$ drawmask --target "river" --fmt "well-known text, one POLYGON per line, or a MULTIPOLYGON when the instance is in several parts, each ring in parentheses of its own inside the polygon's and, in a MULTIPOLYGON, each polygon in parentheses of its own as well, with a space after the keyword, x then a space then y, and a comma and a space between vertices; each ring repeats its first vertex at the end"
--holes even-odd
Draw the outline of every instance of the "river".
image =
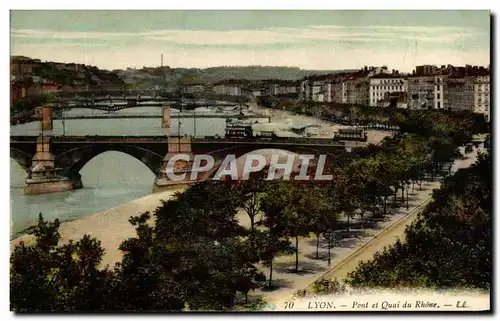
MULTIPOLYGON (((10 160, 11 232, 11 239, 17 236, 26 229, 36 223, 39 213, 43 214, 45 219, 52 220, 57 218, 61 221, 73 220, 86 215, 114 207, 122 203, 133 200, 151 193, 153 188, 154 174, 143 164, 138 160, 124 153, 110 151, 98 155, 86 164, 80 172, 84 188, 77 190, 61 193, 38 195, 24 195, 23 189, 26 172, 14 160, 10 160)), ((171 128, 161 128, 161 118, 154 119, 118 119, 66 120, 63 126, 62 120, 54 120, 52 135, 110 135, 177 135, 177 127, 179 118, 173 118, 171 128)), ((226 118, 196 118, 196 126, 193 118, 181 118, 180 134, 194 135, 201 136, 224 135, 226 118)), ((18 125, 11 126, 11 135, 39 135, 39 124, 35 122, 18 125)), ((161 109, 156 107, 140 107, 126 109, 118 112, 134 114, 138 112, 149 114, 156 112, 161 116, 161 109)), ((102 111, 85 109, 74 109, 66 112, 74 115, 103 113, 102 111)), ((196 112, 197 117, 210 110, 199 108, 196 112)), ((172 113, 178 112, 173 109, 172 113)))

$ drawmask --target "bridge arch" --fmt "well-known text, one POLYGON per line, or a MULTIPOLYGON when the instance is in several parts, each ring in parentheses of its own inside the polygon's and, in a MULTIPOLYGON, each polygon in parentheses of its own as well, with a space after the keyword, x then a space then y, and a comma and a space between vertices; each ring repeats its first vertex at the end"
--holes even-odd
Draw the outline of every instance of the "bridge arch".
POLYGON ((11 147, 10 148, 10 158, 20 165, 26 172, 28 172, 31 166, 32 160, 33 155, 31 155, 21 150, 11 147))
POLYGON ((336 154, 316 148, 307 146, 298 146, 294 145, 271 147, 261 147, 258 145, 236 145, 220 149, 214 150, 206 154, 212 155, 216 160, 222 158, 222 159, 228 154, 234 154, 238 158, 248 153, 253 152, 264 149, 271 149, 284 151, 293 153, 298 154, 312 154, 316 155, 321 154, 325 154, 329 156, 334 157, 339 156, 336 154))
POLYGON ((198 176, 200 180, 208 179, 214 177, 218 170, 224 159, 227 155, 231 154, 235 155, 237 162, 241 157, 246 155, 252 153, 264 150, 277 150, 282 152, 294 154, 298 155, 303 154, 313 155, 316 157, 321 154, 327 155, 328 161, 332 161, 332 157, 335 161, 339 155, 334 153, 311 147, 303 146, 296 146, 292 145, 284 146, 280 146, 279 148, 271 147, 266 147, 262 148, 257 145, 249 146, 240 146, 236 145, 234 146, 228 147, 211 151, 207 154, 212 156, 215 160, 215 164, 214 168, 207 172, 198 176))
POLYGON ((153 174, 158 175, 164 156, 155 152, 139 146, 126 144, 89 144, 77 147, 61 153, 55 156, 55 161, 56 167, 65 168, 65 174, 69 177, 76 174, 93 158, 107 151, 117 151, 131 156, 143 163, 150 169, 153 174))

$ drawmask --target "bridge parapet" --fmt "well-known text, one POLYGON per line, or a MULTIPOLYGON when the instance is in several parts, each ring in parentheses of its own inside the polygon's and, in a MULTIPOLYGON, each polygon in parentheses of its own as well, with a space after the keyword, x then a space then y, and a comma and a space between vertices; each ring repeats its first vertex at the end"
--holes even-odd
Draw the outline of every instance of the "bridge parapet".
MULTIPOLYGON (((44 136, 44 138, 33 136, 11 136, 11 157, 19 163, 30 173, 38 165, 52 169, 45 176, 39 175, 41 180, 28 182, 39 191, 61 191, 72 187, 77 188, 81 182, 78 174, 83 166, 94 157, 100 154, 111 150, 125 153, 135 158, 147 166, 155 175, 155 189, 169 188, 195 182, 190 180, 194 155, 211 155, 215 160, 216 166, 229 154, 239 157, 253 151, 263 149, 277 149, 284 150, 299 154, 317 154, 339 155, 347 150, 346 144, 330 139, 296 138, 250 139, 229 139, 218 137, 188 138, 190 137, 160 135, 156 136, 89 136, 44 136), (190 157, 188 162, 182 160, 174 161, 174 174, 186 174, 186 181, 170 181, 166 174, 168 162, 178 154, 188 154, 190 157), (45 180, 43 185, 35 185, 45 180)), ((195 178, 202 180, 207 177, 195 178)))

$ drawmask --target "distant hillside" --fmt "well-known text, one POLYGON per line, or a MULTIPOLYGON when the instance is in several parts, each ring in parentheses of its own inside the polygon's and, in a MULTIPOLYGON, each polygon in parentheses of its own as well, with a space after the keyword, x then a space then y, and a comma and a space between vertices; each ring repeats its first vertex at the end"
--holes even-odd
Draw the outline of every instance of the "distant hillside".
POLYGON ((101 87, 105 86, 124 87, 124 82, 116 73, 109 71, 100 69, 96 67, 82 64, 68 63, 48 62, 21 56, 11 56, 11 70, 10 72, 12 80, 29 80, 35 83, 55 83, 64 86, 82 86, 101 87))
POLYGON ((83 86, 87 85, 98 87, 112 86, 119 87, 138 88, 169 87, 176 86, 180 83, 186 84, 197 83, 212 83, 234 79, 255 81, 268 79, 287 80, 298 80, 308 76, 330 74, 353 71, 354 70, 306 70, 295 67, 263 66, 225 66, 202 69, 196 68, 146 67, 139 69, 114 70, 110 71, 87 65, 71 63, 43 62, 38 59, 18 56, 12 56, 11 61, 11 75, 18 78, 33 77, 35 81, 48 82, 54 82, 64 86, 83 86))
POLYGON ((133 84, 138 87, 150 87, 156 85, 171 87, 179 83, 187 84, 204 83, 215 83, 227 80, 246 80, 250 81, 263 80, 299 80, 307 76, 316 75, 333 74, 337 73, 355 71, 353 70, 305 70, 295 67, 259 66, 223 66, 219 67, 213 67, 204 69, 192 68, 149 67, 145 67, 141 69, 135 69, 119 70, 115 71, 129 84, 133 84))
POLYGON ((233 67, 229 66, 222 66, 203 69, 172 69, 176 71, 189 74, 192 73, 197 74, 202 80, 210 82, 215 82, 227 79, 239 79, 254 80, 271 79, 292 80, 296 80, 315 74, 319 75, 324 74, 329 74, 343 72, 338 70, 305 70, 295 67, 262 66, 233 67))

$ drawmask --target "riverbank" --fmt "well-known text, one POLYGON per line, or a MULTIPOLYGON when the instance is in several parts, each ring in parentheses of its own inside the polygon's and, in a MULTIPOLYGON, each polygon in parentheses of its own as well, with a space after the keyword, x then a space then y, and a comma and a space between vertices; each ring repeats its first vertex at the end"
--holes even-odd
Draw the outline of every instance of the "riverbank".
MULTIPOLYGON (((268 303, 279 304, 291 298, 297 290, 309 287, 311 283, 321 277, 342 279, 346 274, 355 269, 360 260, 370 260, 376 252, 393 243, 398 239, 404 239, 404 229, 416 216, 415 208, 424 203, 432 196, 432 190, 440 187, 440 182, 424 182, 421 190, 416 188, 409 193, 409 208, 400 207, 392 210, 392 214, 386 216, 384 220, 356 219, 351 220, 350 233, 343 230, 336 231, 334 245, 331 251, 332 266, 327 265, 327 245, 321 238, 317 259, 316 254, 317 239, 313 236, 299 239, 299 273, 294 273, 295 255, 285 255, 277 257, 273 266, 273 284, 276 288, 271 290, 261 289, 251 293, 250 297, 262 297, 268 303)), ((110 209, 103 211, 69 222, 62 223, 60 229, 61 239, 59 243, 63 244, 71 240, 77 240, 86 234, 98 239, 105 251, 100 267, 112 266, 121 260, 123 253, 117 249, 124 240, 136 236, 134 228, 128 221, 131 216, 137 216, 147 211, 151 212, 161 205, 161 201, 170 199, 179 190, 167 191, 146 196, 110 209)), ((456 160, 453 165, 452 173, 461 168, 469 167, 477 158, 478 149, 474 149, 472 153, 466 155, 464 159, 456 160)), ((236 218, 240 225, 249 228, 249 219, 245 212, 240 210, 236 218)), ((29 242, 33 240, 33 236, 26 235, 11 241, 11 249, 21 241, 29 242)), ((270 269, 259 264, 258 268, 268 277, 270 269)), ((464 148, 460 147, 462 153, 464 148)))
MULTIPOLYGON (((137 216, 147 211, 152 212, 160 205, 162 200, 168 200, 178 191, 182 191, 182 189, 177 190, 167 191, 153 194, 125 203, 113 208, 85 216, 76 220, 61 223, 59 231, 61 236, 60 244, 65 244, 70 240, 78 240, 86 234, 99 240, 105 252, 100 266, 112 265, 121 260, 123 254, 118 248, 125 239, 136 236, 134 227, 128 221, 131 216, 137 216)), ((29 243, 34 240, 34 235, 24 235, 10 242, 11 250, 22 241, 29 243)))
MULTIPOLYGON (((146 211, 154 211, 156 207, 161 204, 160 200, 167 200, 174 194, 176 190, 161 192, 139 198, 108 209, 100 211, 61 223, 60 231, 61 235, 61 243, 63 244, 72 239, 77 240, 86 234, 88 234, 100 240, 102 245, 106 252, 102 264, 104 267, 107 263, 111 265, 121 259, 121 253, 118 248, 122 241, 135 235, 135 231, 132 225, 129 224, 128 220, 130 216, 136 216, 146 211)), ((295 115, 287 111, 271 110, 252 103, 251 110, 267 115, 271 115, 271 121, 275 122, 279 122, 290 118, 303 123, 311 123, 321 125, 320 134, 325 135, 333 135, 333 132, 342 126, 330 123, 307 116, 299 115, 295 115)), ((27 235, 23 235, 11 241, 11 247, 23 240, 28 243, 34 236, 27 235)), ((237 215, 241 225, 245 226, 249 224, 248 219, 245 214, 240 211, 237 215)), ((53 217, 44 216, 45 219, 51 221, 60 215, 53 217)), ((383 135, 379 132, 377 138, 382 139, 383 135)), ((66 197, 71 200, 72 194, 66 197)))
POLYGON ((255 103, 249 103, 250 110, 254 113, 264 115, 270 117, 270 121, 280 123, 288 119, 293 119, 293 121, 304 124, 312 124, 320 126, 319 131, 317 137, 333 137, 334 133, 341 128, 349 127, 343 125, 333 124, 323 120, 308 116, 296 114, 294 114, 288 111, 270 109, 260 106, 255 103))
MULTIPOLYGON (((270 122, 275 123, 282 123, 288 119, 291 119, 295 122, 303 124, 313 124, 319 126, 318 134, 313 137, 319 138, 332 138, 339 129, 346 128, 350 128, 351 126, 336 124, 323 120, 309 116, 301 115, 287 111, 274 109, 270 109, 260 106, 255 103, 250 103, 249 106, 250 111, 270 118, 270 122)), ((378 130, 367 130, 367 134, 368 138, 367 143, 378 144, 387 136, 393 135, 394 132, 378 130)))

